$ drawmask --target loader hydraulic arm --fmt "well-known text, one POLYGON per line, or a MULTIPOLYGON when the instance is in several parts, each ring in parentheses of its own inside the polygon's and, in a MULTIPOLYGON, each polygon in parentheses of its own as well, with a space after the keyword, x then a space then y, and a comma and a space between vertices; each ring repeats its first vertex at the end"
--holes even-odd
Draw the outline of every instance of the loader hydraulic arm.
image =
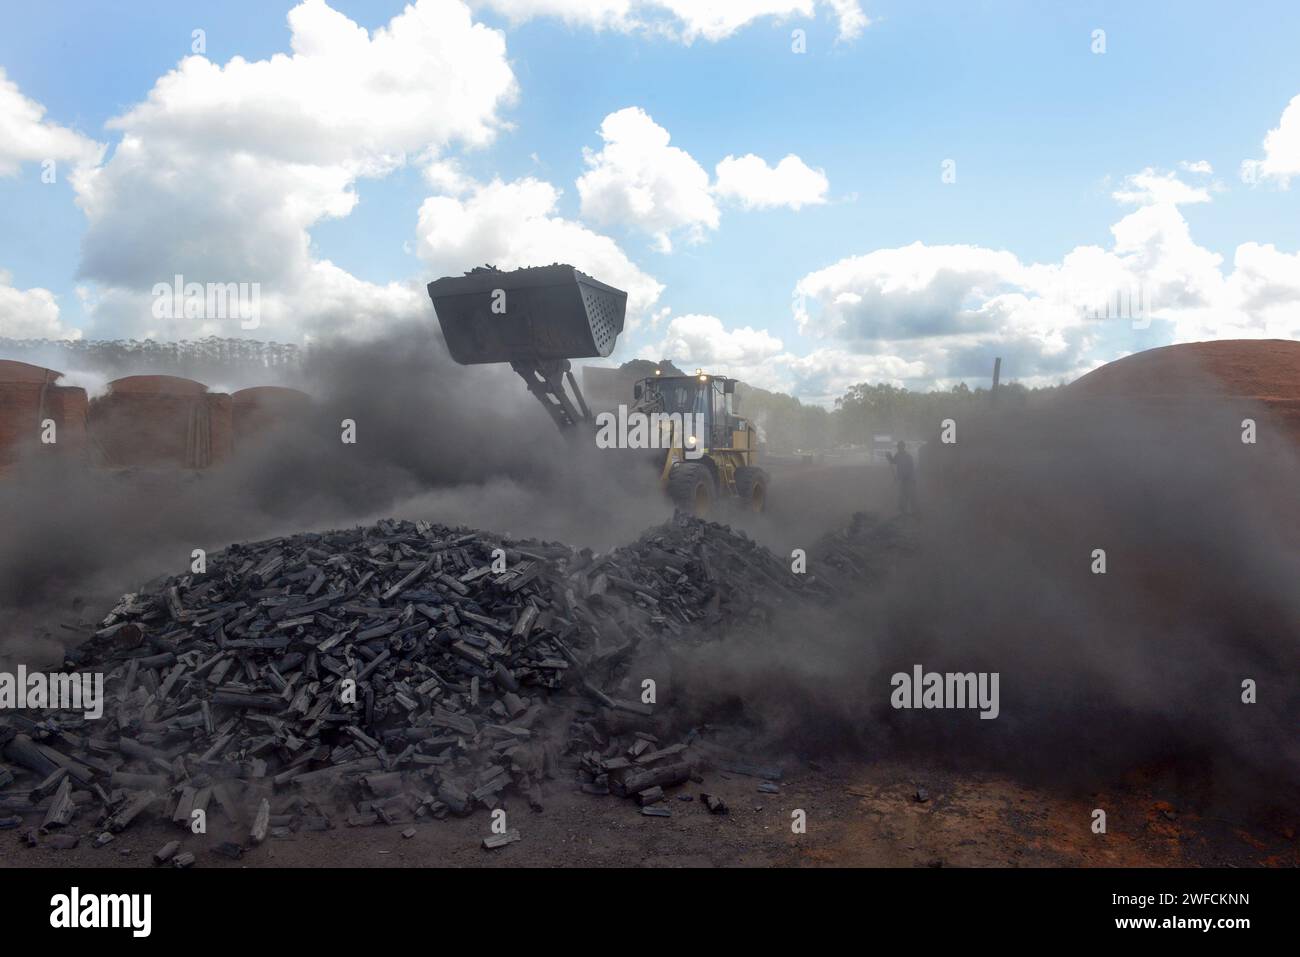
POLYGON ((580 423, 591 421, 591 414, 567 359, 552 360, 536 360, 512 361, 511 366, 524 380, 529 390, 542 404, 560 430, 564 431, 580 423), (566 380, 572 392, 572 398, 565 387, 566 380))

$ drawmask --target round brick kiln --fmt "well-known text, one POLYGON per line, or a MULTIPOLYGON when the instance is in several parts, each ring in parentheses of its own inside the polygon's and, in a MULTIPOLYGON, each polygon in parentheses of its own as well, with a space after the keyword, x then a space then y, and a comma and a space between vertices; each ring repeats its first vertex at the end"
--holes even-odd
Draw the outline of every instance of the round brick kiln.
POLYGON ((310 406, 310 396, 297 389, 275 386, 258 386, 240 390, 232 394, 233 406, 234 440, 237 448, 242 443, 249 441, 279 425, 304 416, 310 406))
POLYGON ((1222 340, 1174 345, 1144 351, 1113 361, 1079 378, 1065 390, 1072 399, 1099 401, 1140 401, 1146 407, 1161 410, 1200 405, 1239 407, 1246 416, 1254 409, 1260 409, 1296 442, 1300 444, 1300 342, 1280 339, 1222 340))
POLYGON ((163 375, 138 375, 121 378, 110 383, 107 394, 91 403, 89 422, 92 437, 102 465, 109 467, 159 467, 204 468, 227 459, 233 448, 233 405, 230 395, 209 392, 204 384, 187 379, 163 375))
MULTIPOLYGON (((942 444, 937 428, 920 456, 921 496, 939 508, 947 498, 961 503, 990 541, 1035 540, 1037 527, 1072 529, 1086 541, 1127 534, 1114 523, 1142 520, 1136 501, 1174 495, 1214 495, 1205 508, 1221 507, 1222 496, 1240 496, 1243 514, 1257 503, 1268 503, 1280 526, 1300 542, 1300 497, 1293 491, 1300 466, 1300 342, 1285 340, 1224 340, 1174 345, 1139 352, 1097 368, 1056 392, 1024 405, 990 402, 966 415, 956 411, 958 443, 942 444)), ((1170 569, 1175 563, 1166 556, 1160 559, 1170 569)))
POLYGON ((88 400, 83 388, 56 385, 63 373, 18 361, 0 360, 0 466, 12 465, 27 451, 64 456, 78 460, 85 455, 88 400), (42 443, 46 420, 53 423, 53 443, 42 443))

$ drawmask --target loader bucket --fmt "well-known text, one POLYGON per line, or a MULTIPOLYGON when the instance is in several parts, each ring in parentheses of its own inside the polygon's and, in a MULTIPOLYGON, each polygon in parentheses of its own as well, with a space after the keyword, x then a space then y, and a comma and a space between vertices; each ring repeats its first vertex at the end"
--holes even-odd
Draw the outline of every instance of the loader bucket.
POLYGON ((450 354, 460 364, 539 361, 609 356, 623 328, 628 295, 565 264, 506 271, 482 267, 459 277, 444 277, 427 285, 450 354))

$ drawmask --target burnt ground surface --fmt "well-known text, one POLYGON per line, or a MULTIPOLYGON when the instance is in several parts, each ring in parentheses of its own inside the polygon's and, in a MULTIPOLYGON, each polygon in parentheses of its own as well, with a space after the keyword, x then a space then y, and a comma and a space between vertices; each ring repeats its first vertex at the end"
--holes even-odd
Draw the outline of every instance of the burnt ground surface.
POLYGON ((1137 778, 1096 793, 1059 794, 994 773, 958 772, 891 761, 843 761, 796 768, 780 783, 780 794, 759 793, 755 777, 706 771, 704 781, 670 789, 671 818, 644 817, 632 801, 583 794, 564 782, 550 782, 545 789, 545 810, 535 813, 519 798, 507 802, 507 821, 521 831, 521 841, 490 852, 480 846, 491 825, 488 814, 415 823, 415 836, 403 838, 404 826, 344 827, 272 839, 232 861, 211 851, 218 842, 242 837, 213 814, 210 834, 194 836, 158 820, 140 822, 101 849, 85 839, 74 849, 27 848, 14 833, 3 835, 1 867, 148 867, 154 850, 175 838, 205 867, 631 867, 1029 867, 1298 866, 1295 815, 1248 823, 1196 813, 1166 781, 1137 778), (702 791, 721 796, 729 807, 726 815, 709 814, 698 799, 702 791), (1108 834, 1091 834, 1091 810, 1099 805, 1108 809, 1108 834), (791 812, 799 807, 807 812, 807 834, 791 833, 791 812), (917 786, 926 789, 928 801, 917 801, 917 786))

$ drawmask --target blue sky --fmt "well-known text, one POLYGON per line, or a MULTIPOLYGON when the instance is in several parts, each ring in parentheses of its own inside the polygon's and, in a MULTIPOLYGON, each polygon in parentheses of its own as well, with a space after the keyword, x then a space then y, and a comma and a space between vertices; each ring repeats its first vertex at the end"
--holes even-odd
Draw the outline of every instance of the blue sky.
MULTIPOLYGON (((689 35, 691 22, 658 6, 631 7, 640 25, 581 19, 602 0, 575 0, 570 18, 508 16, 552 1, 494 0, 473 7, 472 19, 499 32, 514 90, 479 110, 492 132, 480 139, 466 120, 438 139, 436 161, 454 164, 461 186, 431 185, 418 130, 379 124, 373 152, 310 164, 349 170, 350 210, 296 215, 282 230, 289 261, 298 231, 310 241, 296 268, 327 261, 347 275, 333 301, 296 301, 326 318, 265 323, 259 338, 375 334, 385 320, 425 307, 396 288, 478 264, 456 260, 494 247, 423 235, 472 222, 478 190, 491 183, 543 182, 559 194, 530 224, 556 217, 573 226, 555 258, 580 258, 598 235, 612 241, 636 273, 660 286, 613 358, 669 354, 824 401, 852 380, 883 379, 921 388, 976 376, 989 352, 1007 351, 1011 375, 1032 382, 1059 381, 1136 348, 1186 339, 1300 333, 1300 214, 1284 111, 1300 91, 1300 5, 1258 2, 1238 9, 1203 3, 931 3, 861 0, 868 26, 846 37, 831 5, 791 0, 789 16, 757 16, 716 38, 689 35), (647 183, 670 189, 675 172, 607 164, 604 194, 585 198, 577 184, 593 167, 583 150, 601 151, 604 118, 630 107, 640 111, 639 130, 662 128, 710 180, 715 216, 667 213, 671 251, 616 202, 647 183), (795 208, 777 196, 723 199, 715 164, 751 153, 770 167, 791 153, 828 184, 820 196, 795 208), (1100 328, 1059 311, 1059 286, 1073 286, 1105 275, 1155 289, 1155 322, 1100 328), (343 316, 374 285, 385 302, 352 325, 343 316), (1081 272, 1068 264, 1072 251, 1093 247, 1110 258, 1081 272), (422 204, 439 191, 451 198, 420 218, 422 204), (374 157, 398 151, 403 159, 373 172, 374 157), (794 29, 806 30, 807 53, 791 52, 794 29), (1111 230, 1133 216, 1122 250, 1111 230), (1144 170, 1162 189, 1133 186, 1144 170), (1242 163, 1260 161, 1252 181, 1243 180, 1242 163), (1105 53, 1092 52, 1097 29, 1105 30, 1105 53), (941 177, 945 160, 955 163, 955 183, 941 177)), ((133 125, 153 157, 128 175, 116 154, 133 126, 105 127, 138 106, 191 51, 191 30, 205 30, 206 59, 219 68, 236 56, 255 62, 290 51, 289 3, 72 2, 9 7, 0 37, 0 67, 23 100, 45 108, 40 121, 107 147, 97 161, 70 149, 68 162, 101 168, 114 193, 89 205, 72 176, 43 185, 39 156, 19 147, 7 176, 0 145, 0 283, 44 309, 43 326, 0 313, 0 334, 191 337, 206 331, 150 322, 140 274, 111 263, 112 255, 155 257, 160 275, 226 262, 232 244, 252 243, 241 262, 277 258, 277 223, 229 217, 177 234, 167 224, 196 214, 190 198, 169 211, 176 190, 145 181, 184 134, 199 159, 241 151, 239 116, 222 126, 215 147, 210 119, 175 109, 133 125), (180 235, 187 253, 171 264, 180 235)), ((416 62, 403 80, 430 92, 436 112, 447 72, 472 73, 487 53, 469 61, 416 62)), ((334 1, 329 7, 373 34, 403 10, 402 3, 334 1)), ((179 165, 158 175, 195 174, 195 190, 221 191, 217 173, 179 165)), ((206 281, 241 281, 240 268, 215 265, 206 281)), ((300 104, 329 129, 329 105, 309 101, 300 104)), ((287 268, 278 280, 287 295, 307 282, 287 268)), ((424 0, 441 17, 459 2, 424 0)), ((369 136, 354 121, 338 135, 369 136)), ((655 216, 672 195, 654 195, 655 216)))

